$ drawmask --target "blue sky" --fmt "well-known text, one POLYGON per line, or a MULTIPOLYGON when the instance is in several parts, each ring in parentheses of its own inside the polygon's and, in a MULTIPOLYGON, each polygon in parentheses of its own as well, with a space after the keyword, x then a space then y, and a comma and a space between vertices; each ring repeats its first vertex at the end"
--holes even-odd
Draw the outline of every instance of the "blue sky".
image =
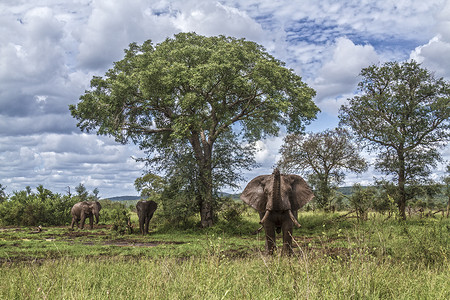
MULTIPOLYGON (((283 61, 317 91, 315 101, 322 111, 317 120, 307 127, 307 131, 319 131, 337 126, 339 107, 355 94, 359 71, 368 65, 392 61, 417 60, 440 77, 450 80, 450 0, 415 1, 411 0, 362 1, 316 0, 226 0, 222 1, 188 0, 178 1, 110 0, 27 0, 1 0, 0 5, 0 183, 7 188, 8 193, 41 184, 55 192, 62 193, 82 182, 90 190, 99 187, 101 197, 136 194, 132 182, 146 170, 131 158, 145 155, 132 145, 119 145, 111 138, 85 134, 78 129, 68 110, 68 104, 74 104, 88 87, 91 76, 102 76, 114 61, 120 60, 127 45, 132 42, 141 42, 150 39, 157 43, 178 32, 191 31, 208 36, 221 34, 251 40, 263 45, 272 55, 283 61)), ((258 142, 261 151, 255 157, 262 167, 243 174, 249 180, 259 174, 271 173, 271 168, 276 161, 283 136, 258 142)), ((356 182, 371 183, 375 174, 371 168, 367 173, 357 176, 348 173, 347 184, 356 182)), ((442 152, 445 158, 450 160, 450 151, 448 146, 442 152)), ((437 180, 444 170, 440 167, 434 175, 437 180)))

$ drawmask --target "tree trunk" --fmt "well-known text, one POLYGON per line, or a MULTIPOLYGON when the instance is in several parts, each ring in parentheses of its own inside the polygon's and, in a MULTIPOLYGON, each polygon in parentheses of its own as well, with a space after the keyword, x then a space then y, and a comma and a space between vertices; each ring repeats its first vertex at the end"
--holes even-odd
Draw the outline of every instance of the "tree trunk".
POLYGON ((210 227, 214 225, 213 210, 211 203, 209 203, 205 200, 203 200, 201 204, 201 209, 200 213, 201 217, 201 224, 202 228, 210 227))
POLYGON ((399 163, 398 186, 399 194, 399 198, 397 199, 397 203, 400 217, 404 220, 406 220, 406 195, 405 186, 406 182, 405 171, 405 164, 404 153, 401 151, 398 152, 399 163))
MULTIPOLYGON (((210 167, 208 171, 204 169, 200 171, 200 180, 201 186, 199 187, 200 197, 200 207, 201 225, 204 229, 206 227, 210 227, 214 225, 213 196, 213 192, 212 175, 210 167)), ((209 165, 211 164, 206 164, 209 165)))
POLYGON ((199 189, 201 193, 201 199, 202 199, 200 207, 201 222, 202 228, 214 226, 214 207, 213 190, 212 167, 212 160, 211 149, 206 149, 204 159, 200 167, 200 181, 201 185, 199 189))
POLYGON ((450 207, 450 197, 449 195, 448 204, 447 202, 446 217, 448 218, 449 217, 450 207))
POLYGON ((196 133, 194 132, 191 138, 191 144, 194 150, 194 154, 199 168, 199 180, 198 193, 200 209, 201 225, 203 228, 210 227, 214 224, 213 197, 212 167, 212 141, 208 142, 203 134, 196 133))

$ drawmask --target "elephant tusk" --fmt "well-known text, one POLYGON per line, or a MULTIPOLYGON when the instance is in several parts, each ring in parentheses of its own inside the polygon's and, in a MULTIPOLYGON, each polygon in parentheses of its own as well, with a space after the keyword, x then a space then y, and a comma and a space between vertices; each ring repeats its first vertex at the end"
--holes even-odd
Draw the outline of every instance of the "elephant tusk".
POLYGON ((266 212, 264 216, 260 221, 260 224, 263 224, 265 222, 269 215, 269 210, 266 210, 266 212))
POLYGON ((294 224, 298 227, 302 227, 301 226, 295 218, 291 210, 289 210, 289 215, 294 224))

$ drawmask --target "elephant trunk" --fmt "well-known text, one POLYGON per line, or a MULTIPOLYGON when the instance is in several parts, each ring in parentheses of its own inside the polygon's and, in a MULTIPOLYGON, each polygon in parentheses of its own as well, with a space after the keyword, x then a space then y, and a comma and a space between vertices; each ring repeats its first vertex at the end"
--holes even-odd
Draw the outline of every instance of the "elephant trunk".
POLYGON ((272 193, 271 197, 269 197, 266 207, 266 210, 271 210, 269 211, 276 210, 282 210, 281 199, 281 177, 280 172, 277 167, 272 174, 273 178, 273 182, 272 193))
POLYGON ((94 214, 95 218, 95 224, 97 225, 99 222, 99 213, 98 212, 94 214))

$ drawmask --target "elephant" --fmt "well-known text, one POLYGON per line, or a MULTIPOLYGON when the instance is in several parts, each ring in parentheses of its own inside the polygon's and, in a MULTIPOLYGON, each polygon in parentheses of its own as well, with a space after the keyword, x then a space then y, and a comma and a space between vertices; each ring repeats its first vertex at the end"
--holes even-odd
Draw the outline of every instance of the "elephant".
POLYGON ((241 200, 258 211, 260 216, 260 223, 264 227, 266 240, 266 250, 268 254, 273 254, 273 251, 276 246, 276 235, 275 230, 279 233, 283 230, 283 243, 282 254, 292 255, 292 237, 293 225, 300 226, 297 220, 297 211, 315 197, 311 189, 303 178, 297 175, 290 175, 280 174, 280 171, 276 168, 271 175, 261 175, 256 177, 249 182, 240 196, 241 200))
POLYGON ((157 203, 151 200, 148 201, 142 200, 136 204, 137 214, 138 214, 140 231, 143 235, 148 234, 149 227, 149 223, 153 215, 157 208, 157 203))
POLYGON ((96 220, 95 224, 98 224, 99 220, 99 213, 101 209, 101 204, 97 201, 84 201, 76 203, 71 209, 72 219, 71 228, 73 229, 75 222, 78 228, 78 223, 81 219, 80 229, 84 229, 85 219, 89 217, 90 225, 90 229, 93 229, 94 216, 96 220))

